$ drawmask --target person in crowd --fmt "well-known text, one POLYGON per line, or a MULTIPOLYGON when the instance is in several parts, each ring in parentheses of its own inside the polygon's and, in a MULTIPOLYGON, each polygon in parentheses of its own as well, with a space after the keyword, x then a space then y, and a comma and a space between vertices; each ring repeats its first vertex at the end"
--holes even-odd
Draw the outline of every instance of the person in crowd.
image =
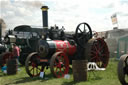
POLYGON ((16 58, 18 60, 18 64, 19 64, 19 60, 20 52, 20 48, 14 43, 12 44, 13 48, 12 49, 12 53, 15 59, 16 58))

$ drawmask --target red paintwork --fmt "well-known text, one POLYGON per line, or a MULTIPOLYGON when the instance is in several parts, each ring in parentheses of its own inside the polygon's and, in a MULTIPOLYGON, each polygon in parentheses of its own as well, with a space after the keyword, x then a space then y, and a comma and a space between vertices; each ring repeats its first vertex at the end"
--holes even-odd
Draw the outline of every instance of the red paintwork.
POLYGON ((56 40, 54 41, 56 45, 56 52, 62 51, 62 52, 66 53, 66 54, 71 56, 75 54, 76 50, 76 46, 75 45, 71 45, 68 41, 56 40))

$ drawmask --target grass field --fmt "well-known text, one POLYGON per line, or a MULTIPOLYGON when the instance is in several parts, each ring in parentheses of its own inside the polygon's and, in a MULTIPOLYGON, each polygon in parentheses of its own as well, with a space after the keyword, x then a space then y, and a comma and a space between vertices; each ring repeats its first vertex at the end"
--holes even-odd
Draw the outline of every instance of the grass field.
POLYGON ((111 59, 107 68, 105 71, 96 71, 94 72, 95 74, 94 76, 93 72, 89 72, 88 71, 88 76, 89 76, 87 81, 81 82, 74 82, 73 79, 72 70, 70 70, 70 79, 61 78, 57 79, 59 78, 55 78, 51 75, 50 70, 47 70, 46 73, 46 79, 43 79, 39 77, 31 78, 27 75, 24 67, 19 68, 22 70, 18 71, 19 72, 15 75, 13 75, 7 76, 9 75, 3 75, 3 74, 0 70, 0 85, 121 85, 117 77, 117 67, 118 61, 117 61, 113 59, 111 59))

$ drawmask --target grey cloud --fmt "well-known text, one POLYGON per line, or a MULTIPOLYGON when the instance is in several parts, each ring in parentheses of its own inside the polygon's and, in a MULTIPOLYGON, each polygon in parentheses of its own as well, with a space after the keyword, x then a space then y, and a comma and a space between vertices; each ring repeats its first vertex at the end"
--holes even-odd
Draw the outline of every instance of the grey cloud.
POLYGON ((109 5, 102 7, 105 8, 114 8, 114 3, 110 3, 109 5))
POLYGON ((24 1, 23 3, 27 6, 31 7, 30 6, 33 8, 35 7, 38 8, 39 8, 43 5, 41 1, 24 1))

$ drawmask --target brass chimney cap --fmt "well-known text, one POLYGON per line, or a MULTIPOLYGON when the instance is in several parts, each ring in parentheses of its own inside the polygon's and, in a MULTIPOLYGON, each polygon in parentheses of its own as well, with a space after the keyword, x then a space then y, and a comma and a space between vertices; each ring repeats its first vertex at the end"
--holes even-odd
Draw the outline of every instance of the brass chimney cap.
POLYGON ((42 11, 47 11, 49 9, 48 6, 43 6, 41 7, 42 11))

